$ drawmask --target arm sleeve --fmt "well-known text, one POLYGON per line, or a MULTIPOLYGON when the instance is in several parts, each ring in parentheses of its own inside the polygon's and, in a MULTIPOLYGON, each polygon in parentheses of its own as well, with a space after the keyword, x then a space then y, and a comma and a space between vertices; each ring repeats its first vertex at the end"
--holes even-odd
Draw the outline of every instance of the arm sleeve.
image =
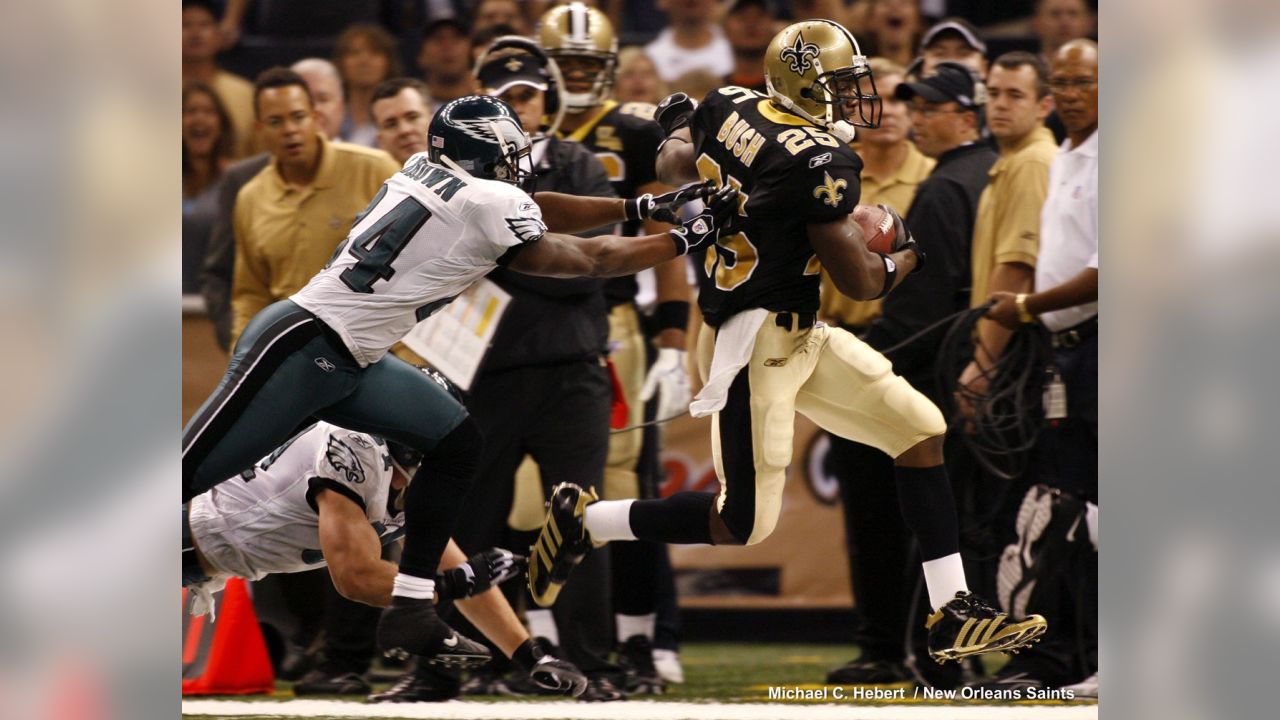
POLYGON ((233 280, 231 290, 231 324, 230 343, 233 348, 250 319, 272 301, 269 283, 270 272, 263 260, 248 243, 248 206, 238 198, 234 214, 235 254, 233 280))
POLYGON ((391 464, 385 445, 365 434, 329 426, 315 456, 308 478, 307 502, 312 508, 316 508, 315 495, 322 490, 331 490, 344 496, 361 507, 369 517, 377 519, 385 516, 385 497, 388 487, 391 464))
POLYGON ((493 246, 495 260, 504 255, 511 248, 535 242, 548 231, 543 221, 540 208, 532 198, 514 187, 472 201, 473 205, 468 215, 469 224, 475 226, 493 246))
POLYGON ((993 256, 993 264, 1021 262, 1034 268, 1038 254, 1040 217, 1048 190, 1048 165, 1033 160, 1021 163, 1012 170, 1009 180, 1010 191, 1006 196, 998 199, 1001 211, 997 221, 997 232, 993 256))

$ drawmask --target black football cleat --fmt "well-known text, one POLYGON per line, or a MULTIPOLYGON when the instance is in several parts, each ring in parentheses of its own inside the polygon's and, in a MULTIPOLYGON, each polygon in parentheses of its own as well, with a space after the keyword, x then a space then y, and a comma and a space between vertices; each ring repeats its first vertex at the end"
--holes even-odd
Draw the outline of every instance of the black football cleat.
POLYGON ((624 673, 624 689, 628 696, 637 695, 663 695, 666 689, 666 682, 658 673, 653 660, 653 649, 651 641, 643 635, 633 635, 618 647, 618 663, 624 673))
POLYGON ((364 695, 370 692, 370 686, 359 673, 351 672, 332 672, 322 669, 314 669, 295 682, 293 686, 293 691, 296 696, 335 695, 364 695))
POLYGON ((910 680, 910 675, 900 663, 886 660, 869 660, 857 659, 831 670, 826 677, 826 683, 831 684, 858 686, 898 684, 910 680))
POLYGON ((1000 612, 984 600, 969 592, 958 592, 955 597, 927 618, 929 655, 939 663, 979 654, 994 652, 1016 652, 1037 641, 1047 628, 1047 621, 1041 615, 1031 615, 1020 621, 1011 621, 1006 613, 1000 612))
POLYGON ((388 690, 368 696, 368 702, 375 703, 443 702, 458 697, 460 693, 461 680, 455 675, 424 663, 414 670, 406 673, 395 683, 388 690))
POLYGON ((378 646, 386 657, 404 659, 411 655, 420 655, 420 662, 445 667, 462 669, 476 667, 486 663, 492 658, 488 648, 456 632, 437 616, 433 600, 393 597, 391 605, 384 609, 378 623, 376 635, 378 646))
POLYGON ((573 483, 561 483, 553 488, 547 515, 538 537, 530 551, 527 575, 529 588, 534 601, 541 607, 551 607, 571 572, 582 560, 593 546, 585 528, 585 510, 589 504, 598 500, 595 490, 586 491, 573 483))
POLYGON ((577 698, 583 702, 611 702, 625 700, 626 696, 606 675, 597 675, 589 678, 585 689, 577 698))

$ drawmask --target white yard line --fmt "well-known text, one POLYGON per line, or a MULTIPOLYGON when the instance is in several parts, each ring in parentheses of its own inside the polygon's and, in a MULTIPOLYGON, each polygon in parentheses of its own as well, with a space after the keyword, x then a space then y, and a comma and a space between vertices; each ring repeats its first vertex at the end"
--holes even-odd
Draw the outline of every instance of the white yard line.
POLYGON ((285 702, 266 702, 185 700, 182 705, 183 714, 231 717, 238 716, 263 716, 293 718, 430 718, 444 720, 487 720, 495 717, 504 720, 1097 720, 1097 705, 1065 706, 1010 705, 1002 706, 861 706, 854 704, 757 703, 745 704, 632 701, 611 703, 543 702, 461 702, 398 704, 370 704, 329 700, 293 700, 285 702))

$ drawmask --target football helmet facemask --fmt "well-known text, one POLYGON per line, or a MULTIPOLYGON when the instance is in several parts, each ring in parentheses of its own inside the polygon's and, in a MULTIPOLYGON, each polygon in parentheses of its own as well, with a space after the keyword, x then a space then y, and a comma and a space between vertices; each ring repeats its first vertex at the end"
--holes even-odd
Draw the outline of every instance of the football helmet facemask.
POLYGON ((813 20, 790 25, 775 36, 766 52, 765 69, 767 90, 774 103, 783 109, 824 127, 845 142, 853 141, 856 127, 878 128, 883 103, 876 91, 871 69, 856 40, 844 27, 830 20, 813 20))
POLYGON ((583 64, 588 64, 589 89, 582 92, 571 92, 569 86, 565 85, 563 97, 567 111, 576 113, 601 105, 610 93, 615 78, 618 44, 614 28, 604 13, 579 1, 565 5, 558 5, 547 11, 540 20, 537 35, 538 42, 558 64, 568 83, 574 83, 583 64))
POLYGON ((429 126, 429 159, 433 162, 480 178, 497 180, 518 185, 533 175, 529 138, 512 108, 497 98, 472 94, 449 102, 436 113, 429 126))

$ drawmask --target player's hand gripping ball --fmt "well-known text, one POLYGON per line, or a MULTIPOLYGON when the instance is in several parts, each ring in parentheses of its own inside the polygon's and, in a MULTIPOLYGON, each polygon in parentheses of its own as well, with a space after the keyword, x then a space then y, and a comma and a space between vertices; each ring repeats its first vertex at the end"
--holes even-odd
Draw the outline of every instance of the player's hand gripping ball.
POLYGON ((859 225, 863 232, 869 250, 877 253, 890 254, 906 249, 911 249, 917 256, 916 271, 923 267, 925 258, 901 217, 895 210, 884 204, 877 205, 857 205, 852 214, 853 221, 859 225))

